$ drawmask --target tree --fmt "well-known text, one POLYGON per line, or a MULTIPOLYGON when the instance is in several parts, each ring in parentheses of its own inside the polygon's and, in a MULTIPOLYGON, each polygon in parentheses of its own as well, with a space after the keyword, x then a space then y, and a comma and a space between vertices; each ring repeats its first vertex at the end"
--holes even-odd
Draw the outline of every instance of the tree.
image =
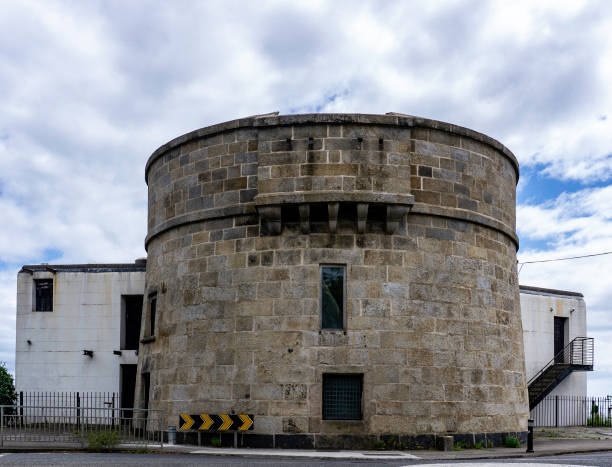
POLYGON ((0 405, 14 405, 17 396, 15 390, 15 388, 12 375, 7 370, 4 362, 0 362, 0 405))

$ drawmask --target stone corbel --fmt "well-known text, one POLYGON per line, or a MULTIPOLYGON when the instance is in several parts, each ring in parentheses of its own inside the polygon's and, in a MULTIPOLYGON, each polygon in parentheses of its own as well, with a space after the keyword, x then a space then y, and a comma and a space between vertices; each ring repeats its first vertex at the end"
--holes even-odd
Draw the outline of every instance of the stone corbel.
POLYGON ((299 206, 300 224, 302 233, 307 234, 310 232, 310 205, 306 203, 307 204, 300 204, 299 206))
POLYGON ((330 233, 335 234, 337 230, 337 222, 339 207, 339 202, 333 203, 328 203, 328 217, 329 229, 330 233))
POLYGON ((397 229, 402 218, 407 214, 409 210, 409 206, 399 205, 387 205, 386 210, 386 230, 387 234, 391 234, 395 233, 397 229))
POLYGON ((365 233, 366 229, 366 225, 369 205, 366 203, 357 203, 357 230, 359 234, 365 233))
POLYGON ((281 217, 281 206, 273 205, 271 206, 262 206, 258 207, 258 211, 261 219, 267 230, 271 235, 280 235, 282 226, 281 217))

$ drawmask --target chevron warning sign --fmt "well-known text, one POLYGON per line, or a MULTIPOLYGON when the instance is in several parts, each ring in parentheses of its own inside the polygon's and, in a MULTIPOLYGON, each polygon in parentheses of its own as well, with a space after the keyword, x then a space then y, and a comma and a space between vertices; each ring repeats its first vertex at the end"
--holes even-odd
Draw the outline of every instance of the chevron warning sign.
POLYGON ((249 414, 180 414, 179 419, 179 431, 195 430, 210 431, 245 431, 254 429, 254 416, 249 414))

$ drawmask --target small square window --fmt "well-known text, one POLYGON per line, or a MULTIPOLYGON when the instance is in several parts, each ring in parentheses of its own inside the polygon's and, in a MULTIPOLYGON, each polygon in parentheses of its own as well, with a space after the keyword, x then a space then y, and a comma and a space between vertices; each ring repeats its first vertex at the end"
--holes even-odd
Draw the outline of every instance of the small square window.
POLYGON ((323 420, 362 420, 362 388, 363 374, 323 374, 323 420))
POLYGON ((33 311, 48 312, 53 312, 53 279, 34 279, 34 304, 33 311))
POLYGON ((345 291, 345 266, 321 266, 321 325, 322 329, 344 329, 345 291))

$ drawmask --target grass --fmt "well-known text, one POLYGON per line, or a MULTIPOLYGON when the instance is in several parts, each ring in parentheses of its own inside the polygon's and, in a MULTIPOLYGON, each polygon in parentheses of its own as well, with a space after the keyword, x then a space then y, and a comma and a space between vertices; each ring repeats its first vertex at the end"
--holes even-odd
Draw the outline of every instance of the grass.
POLYGON ((511 448, 520 448, 520 442, 518 438, 514 436, 509 436, 505 439, 504 443, 506 447, 511 448))
POLYGON ((98 452, 105 452, 113 450, 120 442, 120 437, 118 431, 109 430, 98 432, 91 432, 87 434, 87 442, 89 449, 98 452))
POLYGON ((220 437, 212 437, 210 441, 212 446, 215 447, 220 447, 221 445, 221 441, 220 437))
MULTIPOLYGON (((379 450, 404 450, 406 447, 397 437, 393 436, 385 440, 378 440, 375 442, 374 449, 379 450)), ((416 448, 422 448, 420 446, 416 448)))
POLYGON ((458 442, 454 443, 453 451, 460 451, 466 449, 478 449, 480 450, 490 448, 492 447, 492 443, 490 440, 486 440, 486 442, 480 441, 474 444, 462 442, 458 442))
POLYGON ((612 419, 608 418, 601 417, 600 415, 596 414, 587 419, 587 426, 594 427, 612 427, 612 419))

